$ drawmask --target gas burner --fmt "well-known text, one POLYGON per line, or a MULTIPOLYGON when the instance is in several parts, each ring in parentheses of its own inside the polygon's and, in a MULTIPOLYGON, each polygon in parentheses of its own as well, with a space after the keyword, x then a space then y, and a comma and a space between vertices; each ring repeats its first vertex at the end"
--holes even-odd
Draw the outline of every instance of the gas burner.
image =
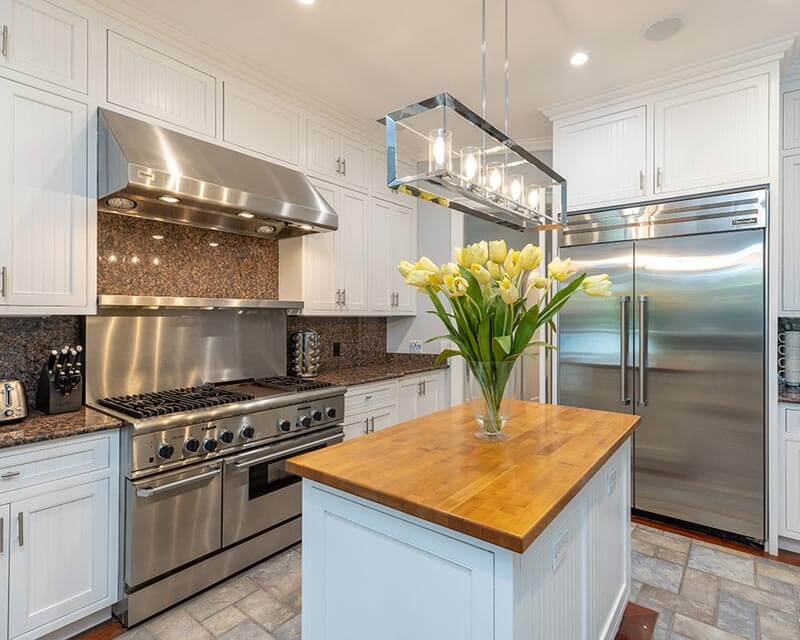
POLYGON ((119 396, 97 400, 98 404, 139 419, 205 408, 253 399, 254 395, 222 389, 209 384, 205 384, 200 386, 140 394, 119 396))
POLYGON ((315 390, 335 386, 331 383, 310 380, 305 378, 294 377, 278 376, 274 377, 263 378, 255 380, 256 385, 294 392, 315 390))

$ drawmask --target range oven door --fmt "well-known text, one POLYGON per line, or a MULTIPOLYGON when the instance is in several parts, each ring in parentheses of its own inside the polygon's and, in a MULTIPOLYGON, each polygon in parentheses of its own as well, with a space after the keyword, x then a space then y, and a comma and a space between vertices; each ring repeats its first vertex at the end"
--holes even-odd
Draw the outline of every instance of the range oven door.
POLYGON ((294 456, 328 446, 343 441, 342 429, 336 428, 297 437, 255 449, 226 459, 224 471, 223 546, 227 546, 301 515, 301 478, 286 471, 286 460, 294 456))
POLYGON ((221 462, 204 464, 135 481, 127 480, 126 487, 125 581, 128 588, 133 588, 149 580, 220 549, 221 536, 222 481, 221 462))

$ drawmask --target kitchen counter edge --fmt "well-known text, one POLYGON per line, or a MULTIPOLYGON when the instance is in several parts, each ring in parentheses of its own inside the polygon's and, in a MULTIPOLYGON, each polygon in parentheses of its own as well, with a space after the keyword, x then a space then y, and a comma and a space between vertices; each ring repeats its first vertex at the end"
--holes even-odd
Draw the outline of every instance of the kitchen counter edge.
POLYGON ((10 424, 0 425, 0 450, 40 442, 49 441, 122 427, 123 423, 115 418, 83 405, 79 410, 66 413, 48 415, 35 410, 23 421, 10 424))

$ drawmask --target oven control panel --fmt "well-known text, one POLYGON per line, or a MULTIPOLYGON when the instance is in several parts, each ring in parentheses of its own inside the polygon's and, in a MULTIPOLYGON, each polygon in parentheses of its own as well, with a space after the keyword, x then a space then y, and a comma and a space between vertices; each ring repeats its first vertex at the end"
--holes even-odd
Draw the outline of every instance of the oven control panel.
POLYGON ((131 463, 131 473, 136 475, 144 471, 175 467, 190 461, 219 456, 229 452, 245 449, 269 439, 300 433, 308 429, 339 424, 344 420, 344 395, 337 396, 244 415, 224 418, 216 421, 172 428, 162 431, 136 435, 132 438, 131 463))

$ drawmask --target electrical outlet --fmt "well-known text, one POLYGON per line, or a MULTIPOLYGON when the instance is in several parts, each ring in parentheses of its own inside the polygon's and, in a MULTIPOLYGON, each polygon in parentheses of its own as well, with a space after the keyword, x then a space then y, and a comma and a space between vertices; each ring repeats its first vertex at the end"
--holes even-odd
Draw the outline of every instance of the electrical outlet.
POLYGON ((341 343, 337 342, 333 342, 333 355, 337 357, 342 355, 341 354, 341 343))
POLYGON ((409 353, 421 353, 423 348, 423 342, 416 340, 410 340, 409 343, 409 353))

